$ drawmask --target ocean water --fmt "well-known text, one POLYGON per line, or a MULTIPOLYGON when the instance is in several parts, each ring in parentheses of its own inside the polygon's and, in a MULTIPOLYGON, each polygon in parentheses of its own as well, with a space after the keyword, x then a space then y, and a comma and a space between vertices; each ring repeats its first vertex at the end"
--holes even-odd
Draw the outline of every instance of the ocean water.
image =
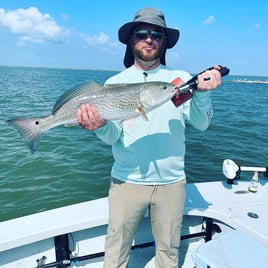
MULTIPOLYGON (((89 80, 93 80, 101 84, 109 77, 117 72, 112 71, 78 70, 15 67, 0 67, 0 94, 1 98, 0 111, 0 221, 50 209, 106 196, 108 191, 110 172, 113 161, 110 147, 98 140, 93 133, 83 130, 80 126, 54 128, 43 137, 36 152, 33 156, 18 134, 4 122, 8 119, 19 117, 40 117, 49 115, 53 106, 58 97, 73 86, 89 80)), ((241 166, 253 166, 268 167, 268 77, 236 76, 231 75, 223 78, 223 85, 212 93, 214 116, 212 123, 208 130, 201 132, 190 127, 186 128, 186 173, 189 182, 199 182, 221 180, 225 180, 222 171, 222 161, 227 158, 231 159, 241 166)), ((249 179, 253 175, 249 172, 241 174, 243 179, 249 179)))

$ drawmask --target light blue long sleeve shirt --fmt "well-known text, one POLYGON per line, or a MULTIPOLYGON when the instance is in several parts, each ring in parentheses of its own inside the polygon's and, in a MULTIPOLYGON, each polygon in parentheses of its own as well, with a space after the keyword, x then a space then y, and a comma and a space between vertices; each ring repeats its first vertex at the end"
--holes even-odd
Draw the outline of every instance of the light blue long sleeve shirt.
MULTIPOLYGON (((121 122, 119 121, 108 121, 107 124, 95 131, 96 135, 104 142, 112 146, 114 162, 111 174, 114 178, 127 182, 148 185, 159 185, 173 183, 185 179, 184 165, 185 147, 185 123, 187 122, 199 130, 205 130, 209 126, 212 116, 212 112, 210 92, 200 92, 194 91, 192 99, 177 108, 170 100, 152 111, 147 113, 148 122, 141 116, 121 122)), ((110 78, 106 82, 106 84, 127 83, 135 83, 147 81, 159 81, 170 82, 179 77, 185 82, 191 78, 190 74, 184 71, 174 70, 161 65, 157 68, 146 72, 138 69, 133 66, 110 78)))

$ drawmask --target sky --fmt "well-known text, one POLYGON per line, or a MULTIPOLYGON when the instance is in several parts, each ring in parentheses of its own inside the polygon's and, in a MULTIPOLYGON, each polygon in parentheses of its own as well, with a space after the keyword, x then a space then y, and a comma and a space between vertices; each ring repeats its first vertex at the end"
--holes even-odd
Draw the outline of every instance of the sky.
POLYGON ((137 10, 146 7, 154 7, 164 12, 168 27, 180 29, 180 39, 174 48, 167 50, 166 62, 168 67, 185 70, 191 73, 198 73, 216 64, 229 67, 232 75, 251 75, 268 76, 268 2, 264 0, 247 1, 249 0, 221 1, 210 0, 202 1, 161 0, 147 1, 120 1, 60 0, 0 0, 0 65, 38 67, 84 69, 117 70, 124 70, 123 59, 126 46, 118 41, 118 30, 123 24, 132 21, 137 10))

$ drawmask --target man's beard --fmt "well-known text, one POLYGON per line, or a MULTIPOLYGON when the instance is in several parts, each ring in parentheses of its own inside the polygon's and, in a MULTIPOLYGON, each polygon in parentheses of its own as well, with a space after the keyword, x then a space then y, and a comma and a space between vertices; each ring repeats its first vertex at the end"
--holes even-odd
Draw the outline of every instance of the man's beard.
POLYGON ((149 69, 153 66, 159 61, 160 61, 161 56, 164 54, 164 49, 157 49, 159 50, 155 53, 143 53, 143 51, 141 50, 135 49, 135 47, 133 47, 133 52, 135 59, 139 64, 141 66, 145 69, 149 69))
POLYGON ((163 54, 162 51, 158 50, 157 53, 146 53, 148 54, 142 53, 144 52, 140 50, 133 48, 133 53, 135 58, 141 60, 145 62, 153 62, 159 59, 162 55, 163 54))

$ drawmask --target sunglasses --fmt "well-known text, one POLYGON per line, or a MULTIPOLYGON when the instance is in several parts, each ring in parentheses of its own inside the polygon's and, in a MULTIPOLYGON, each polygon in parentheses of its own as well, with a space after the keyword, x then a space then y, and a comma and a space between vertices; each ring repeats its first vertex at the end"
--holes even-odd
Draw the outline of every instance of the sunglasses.
POLYGON ((160 41, 164 37, 165 33, 161 31, 155 30, 143 29, 139 29, 141 30, 136 30, 135 33, 136 39, 140 41, 145 40, 147 39, 150 34, 151 39, 156 41, 160 41))

